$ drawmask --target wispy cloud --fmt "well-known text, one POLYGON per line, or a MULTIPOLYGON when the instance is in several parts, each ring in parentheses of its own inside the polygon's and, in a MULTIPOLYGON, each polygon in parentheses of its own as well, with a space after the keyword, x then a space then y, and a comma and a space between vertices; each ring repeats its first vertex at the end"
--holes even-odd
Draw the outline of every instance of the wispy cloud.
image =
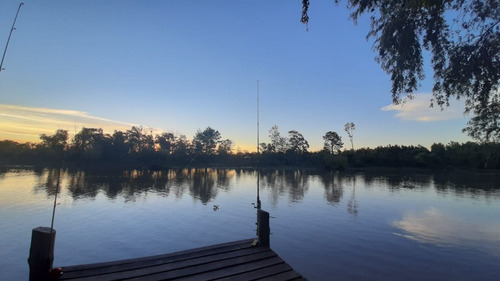
POLYGON ((405 120, 428 122, 443 121, 464 118, 463 111, 464 107, 464 103, 460 101, 451 101, 449 107, 447 107, 443 110, 438 106, 430 107, 430 102, 432 98, 432 94, 422 93, 424 94, 415 94, 413 99, 407 101, 399 105, 391 104, 380 109, 384 111, 397 111, 395 117, 405 120))
POLYGON ((136 125, 134 124, 111 120, 95 116, 90 115, 86 112, 71 110, 29 107, 12 105, 0 104, 0 139, 8 139, 23 142, 27 141, 34 142, 39 141, 40 134, 52 134, 58 129, 64 129, 72 133, 76 131, 80 131, 82 127, 95 128, 100 128, 109 133, 115 130, 127 130, 136 125))

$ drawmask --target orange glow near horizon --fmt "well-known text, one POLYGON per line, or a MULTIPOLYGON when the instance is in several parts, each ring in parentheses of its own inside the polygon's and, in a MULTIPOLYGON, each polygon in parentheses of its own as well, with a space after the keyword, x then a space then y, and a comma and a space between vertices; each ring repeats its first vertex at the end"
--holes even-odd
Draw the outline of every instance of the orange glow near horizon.
MULTIPOLYGON (((126 131, 137 125, 109 120, 102 118, 91 116, 84 112, 42 108, 34 108, 0 104, 0 140, 9 140, 21 143, 37 143, 41 142, 40 137, 41 134, 51 135, 55 133, 58 129, 67 130, 69 134, 70 139, 83 128, 99 128, 103 129, 104 133, 111 134, 115 131, 126 131)), ((257 152, 256 146, 250 142, 239 141, 234 143, 233 153, 257 152)), ((150 132, 154 135, 161 134, 163 130, 151 128, 146 128, 146 132, 150 132)))
POLYGON ((40 134, 52 135, 59 129, 67 130, 70 136, 72 136, 83 127, 92 128, 102 128, 104 132, 111 133, 115 130, 127 130, 134 126, 133 124, 124 123, 93 116, 80 111, 40 108, 11 105, 0 104, 0 140, 10 140, 22 143, 27 142, 40 142, 40 134))

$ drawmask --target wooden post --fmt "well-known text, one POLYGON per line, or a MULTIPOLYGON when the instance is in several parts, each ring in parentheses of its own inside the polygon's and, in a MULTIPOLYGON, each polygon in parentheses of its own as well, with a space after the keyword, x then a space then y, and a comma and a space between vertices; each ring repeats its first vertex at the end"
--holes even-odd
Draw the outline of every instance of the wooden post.
POLYGON ((52 268, 54 256, 54 248, 56 231, 48 227, 37 227, 32 230, 32 234, 30 250, 30 255, 28 261, 30 269, 29 280, 32 281, 44 281, 49 280, 49 270, 52 268))
POLYGON ((257 215, 257 230, 258 242, 259 246, 268 247, 270 247, 270 234, 269 217, 269 213, 263 210, 259 209, 258 208, 257 215))

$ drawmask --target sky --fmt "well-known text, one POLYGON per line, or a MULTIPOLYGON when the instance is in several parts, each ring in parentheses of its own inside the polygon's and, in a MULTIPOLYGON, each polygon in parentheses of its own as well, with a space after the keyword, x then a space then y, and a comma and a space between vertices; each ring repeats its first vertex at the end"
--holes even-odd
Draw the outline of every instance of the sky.
MULTIPOLYGON (((269 142, 268 133, 273 125, 277 125, 282 136, 292 129, 300 132, 310 144, 310 152, 323 148, 323 136, 328 131, 335 131, 342 137, 346 147, 351 145, 343 126, 350 121, 355 123, 354 148, 394 145, 421 145, 429 147, 434 143, 464 142, 472 140, 461 132, 470 117, 463 115, 463 103, 454 101, 444 110, 429 108, 433 80, 429 64, 425 66, 426 76, 414 99, 401 105, 392 105, 390 76, 375 62, 376 53, 373 49, 373 40, 366 39, 370 24, 367 14, 354 24, 344 3, 335 5, 333 0, 311 0, 308 27, 300 23, 301 1, 282 0, 272 1, 239 0, 189 1, 151 0, 139 1, 117 0, 48 0, 42 1, 26 0, 21 8, 0 75, 0 140, 39 142, 40 134, 53 134, 58 129, 68 130, 71 136, 85 127, 102 128, 108 133, 140 126, 154 134, 165 131, 192 138, 196 132, 209 126, 219 131, 223 139, 231 139, 235 144, 235 151, 255 151, 257 140, 257 92, 259 97, 260 142, 269 142)), ((2 0, 0 4, 0 47, 4 48, 20 1, 2 0)))

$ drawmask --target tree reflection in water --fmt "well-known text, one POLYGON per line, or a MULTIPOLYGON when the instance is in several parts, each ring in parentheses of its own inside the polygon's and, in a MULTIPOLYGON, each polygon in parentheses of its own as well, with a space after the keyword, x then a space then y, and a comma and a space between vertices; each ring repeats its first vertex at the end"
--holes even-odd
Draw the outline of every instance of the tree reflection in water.
POLYGON ((355 215, 359 214, 358 213, 358 204, 355 197, 356 183, 356 176, 353 176, 352 179, 352 193, 350 198, 347 204, 347 209, 348 213, 355 215))
POLYGON ((38 182, 34 187, 35 192, 44 191, 46 192, 48 197, 51 197, 60 192, 61 186, 60 182, 58 186, 58 181, 64 179, 66 172, 61 169, 47 169, 45 170, 36 171, 36 174, 39 175, 38 182), (57 189, 59 185, 59 191, 57 189))
MULTIPOLYGON (((423 170, 417 171, 389 170, 372 170, 360 172, 330 172, 322 173, 310 170, 277 170, 265 169, 260 173, 261 191, 266 191, 271 205, 277 205, 280 197, 287 196, 290 203, 299 202, 304 199, 312 184, 318 184, 323 187, 325 201, 331 205, 337 205, 342 201, 345 189, 350 189, 351 193, 347 203, 347 212, 357 216, 359 209, 359 204, 356 198, 356 189, 383 186, 393 192, 406 189, 426 190, 432 188, 442 194, 454 194, 458 196, 498 196, 499 184, 499 175, 495 173, 477 173, 471 172, 459 173, 435 172, 423 170)), ((218 194, 219 190, 230 190, 236 183, 233 179, 244 178, 248 180, 256 179, 258 174, 256 170, 246 169, 225 169, 192 168, 188 169, 172 169, 163 171, 137 170, 99 172, 67 169, 61 170, 61 187, 66 189, 68 193, 73 199, 88 198, 93 198, 102 193, 112 200, 120 196, 129 201, 134 201, 142 194, 153 192, 162 196, 173 196, 180 198, 187 193, 204 204, 214 200, 218 194)), ((33 188, 35 192, 45 191, 48 196, 53 196, 56 191, 59 170, 55 169, 39 169, 34 171, 38 181, 33 188)))
POLYGON ((343 196, 343 186, 341 182, 341 177, 340 173, 336 172, 332 172, 321 175, 321 179, 322 183, 325 190, 324 197, 329 204, 336 205, 340 202, 343 196))
POLYGON ((271 204, 276 206, 280 197, 288 194, 289 198, 289 202, 297 202, 303 199, 309 187, 309 180, 310 174, 302 170, 261 170, 261 186, 262 190, 270 190, 271 204))

